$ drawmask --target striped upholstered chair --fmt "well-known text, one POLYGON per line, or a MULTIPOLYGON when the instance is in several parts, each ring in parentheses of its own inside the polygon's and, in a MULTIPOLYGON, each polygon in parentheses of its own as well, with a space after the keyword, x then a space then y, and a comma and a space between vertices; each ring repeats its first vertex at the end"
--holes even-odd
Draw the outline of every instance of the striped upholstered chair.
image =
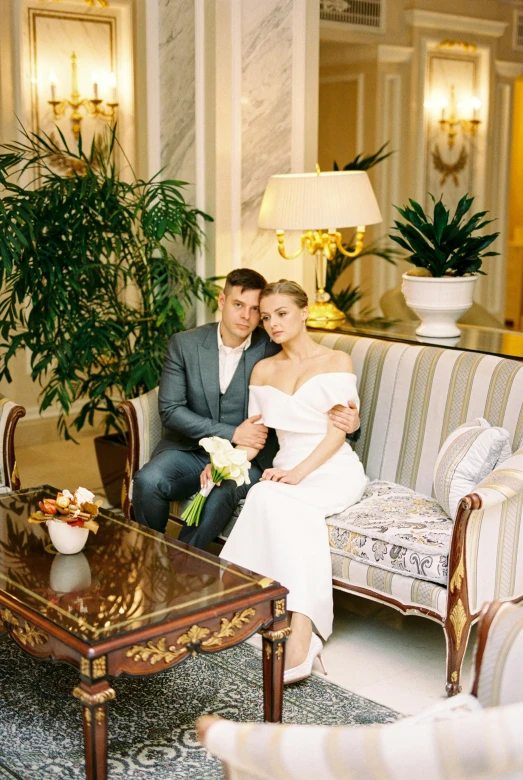
MULTIPOLYGON (((334 587, 390 605, 404 613, 428 617, 443 626, 447 644, 447 690, 450 696, 460 692, 461 667, 471 628, 486 601, 523 599, 523 363, 485 354, 345 335, 316 333, 312 338, 331 348, 347 351, 352 357, 360 398, 361 436, 354 446, 371 481, 360 503, 328 519, 334 587), (432 495, 435 466, 441 445, 457 427, 478 417, 509 431, 511 457, 496 467, 458 501, 457 516, 450 517, 432 495)), ((156 390, 122 405, 130 429, 128 466, 123 504, 129 516, 132 510, 132 477, 148 459, 161 435, 156 390)))
POLYGON ((16 404, 0 394, 0 441, 2 448, 0 455, 0 493, 8 492, 20 489, 20 481, 15 457, 14 436, 16 427, 18 422, 21 417, 25 416, 26 411, 23 406, 16 404))
POLYGON ((490 605, 481 615, 476 650, 475 677, 471 694, 463 694, 441 702, 416 716, 385 725, 339 727, 236 723, 222 719, 202 719, 199 725, 200 736, 207 749, 223 760, 227 780, 317 780, 334 780, 339 778, 419 780, 421 776, 435 780, 492 780, 497 777, 512 780, 523 777, 523 740, 521 733, 523 712, 523 607, 497 602, 490 605))

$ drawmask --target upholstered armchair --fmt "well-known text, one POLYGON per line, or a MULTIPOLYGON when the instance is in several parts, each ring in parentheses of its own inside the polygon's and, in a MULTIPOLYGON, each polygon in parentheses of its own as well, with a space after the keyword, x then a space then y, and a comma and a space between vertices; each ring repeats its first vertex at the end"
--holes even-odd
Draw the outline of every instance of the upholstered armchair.
POLYGON ((476 649, 475 676, 471 694, 462 694, 442 702, 412 718, 406 718, 393 724, 370 726, 314 726, 238 723, 220 719, 202 718, 199 725, 200 738, 207 749, 223 761, 228 780, 247 780, 283 778, 287 780, 333 780, 339 778, 419 780, 422 776, 430 780, 472 780, 476 778, 523 778, 523 741, 521 730, 523 719, 523 607, 508 603, 495 602, 487 606, 480 619, 476 649))
POLYGON ((24 407, 13 402, 0 394, 0 440, 2 447, 0 455, 0 493, 8 492, 20 489, 20 481, 15 457, 14 436, 16 427, 19 419, 26 415, 26 411, 24 407))

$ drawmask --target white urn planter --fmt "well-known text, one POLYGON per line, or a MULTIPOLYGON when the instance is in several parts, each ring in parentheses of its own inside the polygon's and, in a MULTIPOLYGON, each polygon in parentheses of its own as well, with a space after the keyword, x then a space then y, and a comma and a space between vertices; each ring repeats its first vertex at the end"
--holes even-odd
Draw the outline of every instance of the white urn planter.
POLYGON ((64 522, 52 520, 47 520, 47 526, 52 543, 58 552, 64 554, 75 554, 81 551, 86 544, 89 532, 88 528, 77 526, 71 526, 64 522))
POLYGON ((472 306, 474 288, 477 278, 476 274, 459 277, 435 277, 413 276, 406 273, 402 276, 402 290, 408 307, 412 309, 421 320, 421 324, 416 330, 416 334, 427 337, 452 338, 462 335, 460 330, 456 325, 456 321, 472 306))

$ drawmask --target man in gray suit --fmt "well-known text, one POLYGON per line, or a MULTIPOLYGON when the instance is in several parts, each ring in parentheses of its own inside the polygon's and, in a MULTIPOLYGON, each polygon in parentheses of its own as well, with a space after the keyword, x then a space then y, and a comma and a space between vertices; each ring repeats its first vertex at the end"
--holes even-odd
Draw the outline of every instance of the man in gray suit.
MULTIPOLYGON (((202 437, 217 436, 228 439, 234 444, 260 449, 258 456, 252 463, 249 474, 252 485, 259 480, 265 468, 270 468, 278 447, 275 433, 258 422, 260 415, 248 417, 248 389, 251 372, 257 362, 278 352, 281 347, 272 343, 265 332, 259 328, 259 294, 267 282, 260 274, 250 269, 236 269, 227 276, 224 291, 220 293, 218 304, 223 318, 219 324, 213 323, 173 335, 169 342, 159 389, 159 410, 164 430, 162 439, 156 448, 150 461, 134 475, 133 502, 136 519, 144 525, 163 532, 167 524, 170 502, 189 498, 200 489, 200 475, 209 461, 209 454, 197 444, 202 437)), ((224 529, 240 499, 245 498, 250 485, 236 486, 235 480, 226 480, 213 489, 205 502, 198 526, 183 526, 178 539, 203 549, 224 529)), ((333 409, 331 415, 335 425, 349 434, 360 426, 356 407, 333 409)))

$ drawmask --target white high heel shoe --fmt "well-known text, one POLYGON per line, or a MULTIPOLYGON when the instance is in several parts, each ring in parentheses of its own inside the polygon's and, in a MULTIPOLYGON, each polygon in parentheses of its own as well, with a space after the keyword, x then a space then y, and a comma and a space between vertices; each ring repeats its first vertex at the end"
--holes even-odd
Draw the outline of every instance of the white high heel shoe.
POLYGON ((304 679, 310 675, 312 670, 312 664, 317 656, 321 664, 324 675, 328 675, 322 657, 321 653, 323 649, 323 645, 319 637, 313 633, 311 639, 308 652, 304 661, 299 665, 284 671, 284 685, 290 684, 304 679))

